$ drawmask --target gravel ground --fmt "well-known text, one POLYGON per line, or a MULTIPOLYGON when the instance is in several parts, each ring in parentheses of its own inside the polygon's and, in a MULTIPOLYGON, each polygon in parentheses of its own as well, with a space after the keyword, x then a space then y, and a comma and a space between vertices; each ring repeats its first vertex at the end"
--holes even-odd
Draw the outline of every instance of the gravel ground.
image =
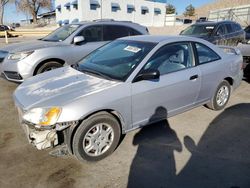
POLYGON ((15 89, 18 85, 0 78, 0 187, 16 188, 17 187, 34 188, 53 187, 51 188, 68 187, 160 187, 217 188, 250 188, 250 84, 243 80, 241 85, 232 95, 226 109, 222 111, 212 111, 204 107, 199 107, 159 123, 151 125, 135 131, 128 133, 116 151, 109 157, 97 163, 81 163, 71 156, 59 157, 53 157, 49 155, 49 150, 39 151, 34 148, 28 143, 22 130, 18 122, 17 112, 13 104, 12 95, 15 89))

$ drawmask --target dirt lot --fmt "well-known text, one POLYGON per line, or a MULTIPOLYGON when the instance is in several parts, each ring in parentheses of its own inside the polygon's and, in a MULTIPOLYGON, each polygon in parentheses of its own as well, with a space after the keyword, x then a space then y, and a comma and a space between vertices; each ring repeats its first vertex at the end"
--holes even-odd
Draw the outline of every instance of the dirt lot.
POLYGON ((234 92, 226 109, 222 111, 211 111, 204 107, 200 107, 167 120, 141 129, 127 134, 118 149, 109 157, 97 163, 81 163, 71 156, 55 158, 49 155, 50 150, 42 151, 38 151, 30 145, 28 143, 18 122, 17 112, 14 106, 12 98, 13 92, 18 85, 0 78, 0 187, 23 187, 27 188, 60 187, 166 187, 210 188, 212 187, 225 188, 250 188, 250 84, 245 81, 243 81, 239 89, 234 92))

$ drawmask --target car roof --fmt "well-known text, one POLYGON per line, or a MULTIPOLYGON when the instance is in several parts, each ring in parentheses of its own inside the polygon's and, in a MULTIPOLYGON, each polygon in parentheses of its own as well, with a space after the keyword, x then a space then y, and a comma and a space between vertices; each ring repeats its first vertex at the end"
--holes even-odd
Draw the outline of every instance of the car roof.
POLYGON ((141 27, 145 27, 141 25, 140 24, 129 21, 117 21, 106 19, 108 20, 102 20, 86 21, 82 21, 78 23, 70 23, 73 25, 93 25, 106 24, 121 25, 129 25, 127 26, 132 25, 141 27))
POLYGON ((197 41, 197 38, 185 36, 176 35, 178 36, 162 35, 139 35, 137 36, 130 36, 121 38, 118 40, 128 40, 144 42, 150 42, 154 43, 167 42, 171 42, 175 40, 178 41, 197 41))
POLYGON ((214 22, 212 21, 198 22, 192 25, 215 25, 213 26, 220 24, 224 23, 222 24, 227 23, 237 23, 229 20, 225 20, 223 21, 214 22))
POLYGON ((112 25, 120 25, 130 27, 134 29, 135 29, 143 34, 147 34, 148 32, 147 27, 140 25, 140 24, 129 21, 117 21, 110 19, 105 19, 101 20, 89 21, 84 21, 77 23, 72 23, 68 25, 74 25, 87 26, 98 25, 102 24, 103 25, 107 24, 112 25))

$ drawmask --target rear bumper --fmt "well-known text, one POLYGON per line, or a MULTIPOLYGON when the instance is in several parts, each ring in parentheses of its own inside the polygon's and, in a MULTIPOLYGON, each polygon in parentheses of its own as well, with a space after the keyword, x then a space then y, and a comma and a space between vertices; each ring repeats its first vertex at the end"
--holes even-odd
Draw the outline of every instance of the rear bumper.
POLYGON ((233 90, 237 89, 240 85, 243 78, 243 71, 242 70, 238 73, 239 74, 235 76, 234 79, 233 90))

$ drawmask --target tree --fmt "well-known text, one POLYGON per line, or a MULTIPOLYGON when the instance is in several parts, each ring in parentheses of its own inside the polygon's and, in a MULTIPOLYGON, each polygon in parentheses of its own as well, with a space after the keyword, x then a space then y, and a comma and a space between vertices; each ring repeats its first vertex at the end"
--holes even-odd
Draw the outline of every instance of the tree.
POLYGON ((184 13, 184 16, 194 16, 195 14, 195 8, 191 5, 193 4, 191 4, 187 6, 184 13))
POLYGON ((40 9, 43 8, 50 9, 51 5, 51 0, 16 0, 15 2, 18 10, 22 11, 23 12, 27 13, 31 15, 33 19, 33 23, 37 24, 37 16, 39 12, 40 9))
POLYGON ((9 1, 10 0, 0 0, 0 24, 3 24, 4 8, 5 6, 9 1))
POLYGON ((176 8, 171 4, 168 4, 166 7, 166 14, 174 14, 176 12, 176 8))

